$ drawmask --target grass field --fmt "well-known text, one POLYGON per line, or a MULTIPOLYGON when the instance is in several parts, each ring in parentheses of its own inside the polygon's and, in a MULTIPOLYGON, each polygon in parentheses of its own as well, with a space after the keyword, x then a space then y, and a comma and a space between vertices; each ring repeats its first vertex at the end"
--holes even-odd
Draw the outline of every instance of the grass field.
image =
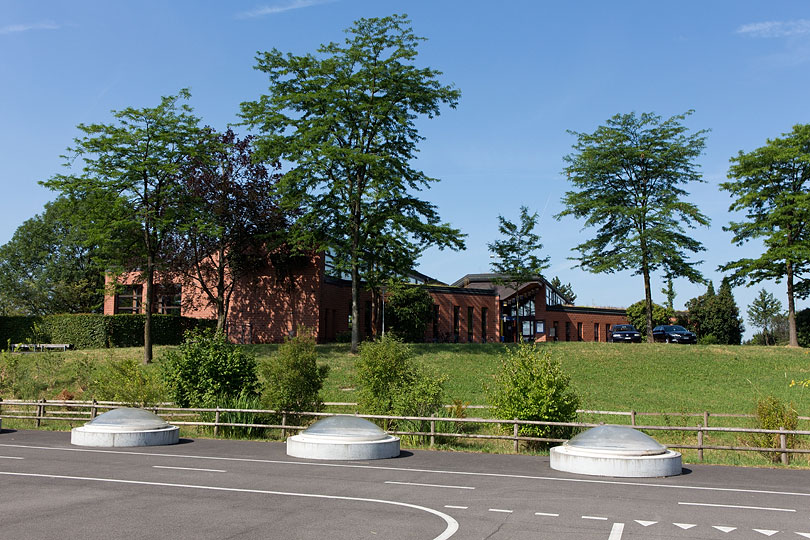
MULTIPOLYGON (((701 419, 677 417, 671 413, 752 413, 760 396, 772 395, 785 402, 792 402, 801 416, 810 416, 810 389, 790 386, 791 380, 810 379, 810 350, 752 346, 689 346, 658 344, 563 343, 540 345, 560 360, 575 389, 582 397, 582 407, 590 410, 658 412, 670 415, 639 420, 652 425, 696 426, 701 419)), ((82 394, 81 387, 93 387, 87 376, 94 364, 130 358, 141 359, 141 348, 5 355, 0 358, 0 397, 53 398, 66 391, 81 399, 91 398, 92 388, 82 394), (12 395, 9 361, 26 367, 16 373, 26 373, 31 380, 22 387, 28 396, 12 395)), ((488 404, 486 388, 500 364, 501 344, 419 344, 413 346, 416 360, 447 377, 447 399, 475 405, 488 404)), ((327 364, 331 369, 321 396, 328 402, 352 402, 356 400, 354 361, 347 344, 319 345, 319 362, 327 364)), ((731 464, 763 465, 769 462, 756 454, 715 453, 708 462, 731 464)), ((249 346, 260 362, 269 360, 277 349, 276 345, 249 346)), ((662 442, 694 444, 694 434, 669 433, 662 442)), ((711 425, 751 426, 751 419, 715 419, 711 425)), ((474 448, 486 451, 508 450, 509 444, 495 443, 474 448)), ((719 436, 714 444, 734 444, 733 438, 719 436)), ((447 448, 464 449, 474 445, 460 441, 447 448)), ((601 419, 607 422, 627 423, 627 418, 612 417, 601 419)), ((156 348, 157 361, 149 369, 158 369, 163 348, 156 348)), ((468 411, 468 416, 489 416, 487 411, 468 411)), ((798 457, 797 464, 807 466, 807 460, 798 457)), ((693 453, 685 452, 685 459, 694 460, 693 453)), ((593 421, 595 416, 582 419, 593 421)))

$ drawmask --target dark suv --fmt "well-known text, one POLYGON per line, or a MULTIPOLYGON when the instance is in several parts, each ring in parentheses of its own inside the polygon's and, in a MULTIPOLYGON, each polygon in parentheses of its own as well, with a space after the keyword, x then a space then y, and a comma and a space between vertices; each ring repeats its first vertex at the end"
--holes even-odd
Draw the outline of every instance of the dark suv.
POLYGON ((676 343, 689 344, 696 344, 697 340, 696 334, 679 325, 663 325, 653 328, 653 337, 656 342, 676 343))
POLYGON ((641 343, 641 334, 632 324, 620 324, 612 326, 610 333, 610 342, 625 342, 627 343, 632 342, 641 343))

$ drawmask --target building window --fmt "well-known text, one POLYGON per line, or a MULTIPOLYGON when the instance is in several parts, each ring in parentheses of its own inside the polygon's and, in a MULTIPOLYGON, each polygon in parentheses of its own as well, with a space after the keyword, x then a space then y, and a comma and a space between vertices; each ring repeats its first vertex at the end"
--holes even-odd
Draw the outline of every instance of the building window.
POLYGON ((524 340, 527 338, 533 338, 534 334, 533 328, 534 326, 534 321, 522 321, 522 332, 524 340))
POLYGON ((610 335, 610 330, 611 326, 608 322, 606 325, 605 323, 605 341, 607 341, 610 335))
POLYGON ((158 307, 157 312, 161 314, 177 315, 177 316, 181 315, 181 287, 178 285, 167 286, 161 287, 160 294, 158 298, 158 307))
POLYGON ((438 342, 439 338, 439 305, 434 303, 433 308, 433 318, 432 322, 433 326, 433 337, 434 341, 438 342))
POLYGON ((454 306, 453 311, 453 318, 454 338, 454 342, 458 343, 460 334, 460 306, 454 306))
POLYGON ((134 314, 141 313, 142 301, 142 295, 143 285, 128 285, 123 287, 121 291, 116 296, 116 300, 115 313, 130 313, 134 314))
POLYGON ((554 321, 553 324, 553 337, 556 342, 559 338, 558 321, 554 321))
POLYGON ((571 323, 567 321, 565 323, 565 341, 570 341, 570 331, 571 323))
POLYGON ((583 341, 583 323, 578 321, 577 326, 577 341, 583 341))
POLYGON ((545 321, 543 320, 539 320, 537 321, 536 322, 536 334, 544 334, 545 332, 545 321))
POLYGON ((600 330, 599 325, 599 323, 594 323, 594 341, 600 341, 599 330, 600 330))
POLYGON ((548 306, 559 305, 564 304, 564 299, 547 285, 545 286, 546 293, 546 305, 548 306))
POLYGON ((526 297, 521 297, 519 300, 519 317, 535 317, 535 296, 528 296, 526 297))
POLYGON ((484 306, 481 310, 481 338, 483 343, 487 343, 487 324, 488 308, 484 306))
POLYGON ((472 344, 473 340, 473 326, 474 312, 474 308, 468 306, 467 311, 467 342, 472 344))

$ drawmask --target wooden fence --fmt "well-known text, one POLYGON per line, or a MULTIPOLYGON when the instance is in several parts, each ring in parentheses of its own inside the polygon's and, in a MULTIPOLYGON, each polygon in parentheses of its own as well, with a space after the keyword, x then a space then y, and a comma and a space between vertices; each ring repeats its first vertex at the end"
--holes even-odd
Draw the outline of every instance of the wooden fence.
MULTIPOLYGON (((667 444, 668 448, 696 450, 700 461, 704 459, 704 450, 715 450, 741 452, 766 452, 778 454, 781 462, 787 465, 790 454, 809 454, 810 449, 790 447, 788 439, 810 436, 810 430, 772 430, 736 427, 709 426, 710 418, 752 418, 754 415, 717 413, 659 413, 628 411, 595 411, 583 410, 578 412, 591 415, 629 417, 631 425, 640 430, 656 432, 694 433, 696 444, 667 444), (761 447, 705 444, 705 437, 709 434, 779 434, 779 447, 761 447), (651 416, 698 417, 703 421, 695 426, 650 425, 638 424, 639 418, 651 416)), ((599 426, 605 423, 579 422, 567 423, 504 419, 433 416, 428 417, 353 414, 357 417, 385 422, 417 422, 423 429, 413 431, 387 430, 394 435, 420 437, 434 446, 437 438, 506 440, 512 442, 515 453, 519 451, 521 442, 563 443, 567 439, 520 436, 520 426, 553 426, 579 429, 599 426), (451 432, 437 430, 437 423, 441 425, 486 425, 511 426, 511 430, 495 434, 468 433, 461 429, 451 432)), ((218 435, 222 427, 279 429, 284 439, 288 433, 306 429, 307 426, 289 424, 288 419, 297 418, 334 416, 341 413, 325 412, 292 412, 258 409, 200 408, 180 408, 167 403, 146 407, 178 426, 199 426, 212 427, 214 435, 218 435), (281 421, 277 424, 225 422, 221 418, 224 413, 240 413, 277 416, 281 421), (200 420, 200 414, 214 417, 209 421, 200 420)), ((104 401, 66 401, 41 399, 36 401, 14 400, 0 400, 0 419, 32 420, 38 429, 44 421, 86 422, 107 410, 128 405, 123 403, 104 401)), ((354 407, 355 403, 326 403, 333 407, 354 407)), ((810 417, 799 417, 806 422, 810 417)))

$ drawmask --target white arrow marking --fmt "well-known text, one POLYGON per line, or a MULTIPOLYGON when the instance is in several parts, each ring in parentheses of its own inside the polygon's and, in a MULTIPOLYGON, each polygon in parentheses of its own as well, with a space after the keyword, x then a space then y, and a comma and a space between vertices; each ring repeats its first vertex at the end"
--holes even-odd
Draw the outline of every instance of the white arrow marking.
POLYGON ((635 522, 645 527, 656 524, 658 522, 654 521, 651 521, 635 520, 635 522))
POLYGON ((771 536, 775 534, 780 531, 774 530, 773 530, 753 529, 754 531, 762 534, 767 536, 771 536))
POLYGON ((722 532, 727 533, 736 530, 736 527, 718 526, 714 526, 712 527, 722 532))
POLYGON ((692 528, 696 526, 695 524, 675 523, 672 524, 684 530, 686 530, 692 528))
POLYGON ((795 533, 801 536, 806 538, 810 538, 810 533, 797 532, 795 533))

